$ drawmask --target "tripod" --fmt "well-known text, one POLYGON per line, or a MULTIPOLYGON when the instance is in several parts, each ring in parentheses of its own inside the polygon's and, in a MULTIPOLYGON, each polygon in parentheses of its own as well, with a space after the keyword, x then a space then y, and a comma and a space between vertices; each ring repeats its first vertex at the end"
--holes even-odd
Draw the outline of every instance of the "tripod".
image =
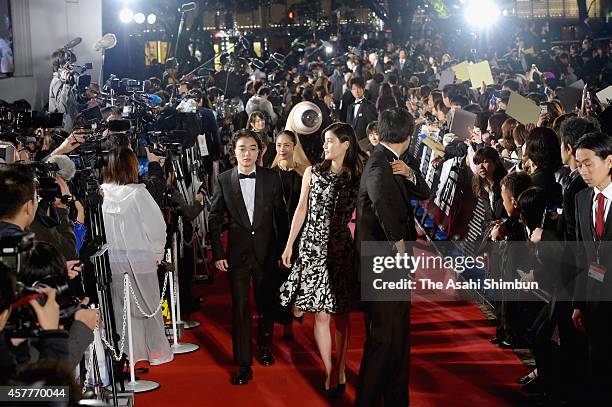
MULTIPOLYGON (((110 337, 111 346, 116 349, 119 347, 116 330, 110 285, 112 280, 112 275, 109 262, 104 224, 101 205, 102 199, 97 190, 88 195, 87 200, 87 214, 90 245, 89 250, 95 251, 89 258, 93 265, 96 279, 96 287, 101 318, 108 338, 110 337)), ((114 406, 118 406, 117 390, 116 385, 117 380, 116 373, 117 365, 109 349, 105 353, 105 357, 109 371, 110 384, 114 406)), ((95 384, 94 386, 96 394, 100 397, 103 392, 99 371, 97 368, 97 358, 95 358, 94 379, 95 384)), ((121 391, 124 392, 123 382, 121 382, 121 391)))
MULTIPOLYGON (((176 176, 176 182, 178 191, 186 204, 192 205, 195 194, 189 193, 189 189, 187 186, 179 156, 175 155, 170 155, 172 167, 176 176)), ((180 294, 178 288, 177 290, 176 313, 178 322, 184 324, 185 329, 195 328, 201 325, 198 321, 192 321, 188 320, 184 321, 181 320, 181 315, 180 294)), ((175 259, 177 260, 183 257, 183 245, 179 244, 175 253, 175 259)), ((177 239, 177 242, 181 242, 184 238, 182 228, 182 224, 179 220, 177 229, 180 235, 183 239, 177 239)), ((191 184, 193 187, 193 179, 191 184)), ((177 284, 178 286, 178 279, 177 284)))

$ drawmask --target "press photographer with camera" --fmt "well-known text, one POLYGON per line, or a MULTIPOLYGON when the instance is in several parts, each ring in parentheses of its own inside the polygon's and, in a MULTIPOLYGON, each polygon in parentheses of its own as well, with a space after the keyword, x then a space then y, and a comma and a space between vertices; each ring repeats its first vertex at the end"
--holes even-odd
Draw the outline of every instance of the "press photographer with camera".
MULTIPOLYGON (((36 188, 35 174, 29 166, 20 164, 0 166, 0 189, 3 193, 3 198, 0 203, 0 237, 17 237, 24 236, 27 231, 35 233, 37 240, 49 242, 63 254, 68 253, 71 260, 66 263, 73 277, 77 275, 81 270, 74 259, 76 258, 76 241, 72 224, 68 219, 67 210, 63 208, 58 208, 60 222, 56 224, 55 220, 45 214, 39 206, 39 198, 36 188)), ((56 181, 63 185, 60 189, 65 189, 63 193, 70 194, 64 181, 57 181, 57 176, 56 181)))
POLYGON ((23 338, 16 338, 8 329, 11 322, 17 289, 15 279, 15 273, 8 268, 4 263, 0 262, 0 383, 5 384, 20 370, 26 369, 31 362, 46 360, 63 361, 69 356, 68 332, 59 328, 60 313, 59 306, 56 301, 56 291, 50 287, 39 288, 38 291, 44 301, 44 306, 36 299, 30 300, 24 307, 30 306, 34 312, 33 323, 37 323, 38 333, 35 346, 23 338))
POLYGON ((41 287, 48 286, 54 289, 60 309, 60 328, 68 330, 68 356, 63 361, 70 369, 74 369, 82 358, 85 351, 93 339, 93 331, 96 325, 98 314, 97 309, 87 309, 88 298, 81 300, 70 289, 68 283, 69 277, 65 258, 51 245, 44 242, 37 241, 32 248, 23 257, 22 269, 18 275, 18 282, 28 287, 41 287))
POLYGON ((3 198, 0 202, 0 238, 7 237, 19 237, 25 235, 30 226, 34 220, 38 207, 38 196, 36 192, 34 175, 29 167, 14 164, 12 165, 0 166, 0 188, 3 192, 3 198))
POLYGON ((72 132, 73 122, 78 113, 78 85, 75 81, 73 73, 68 67, 76 61, 76 57, 74 53, 68 49, 62 48, 53 52, 51 56, 51 61, 53 69, 53 77, 50 84, 49 93, 49 103, 48 112, 64 113, 64 124, 63 129, 68 133, 72 132))

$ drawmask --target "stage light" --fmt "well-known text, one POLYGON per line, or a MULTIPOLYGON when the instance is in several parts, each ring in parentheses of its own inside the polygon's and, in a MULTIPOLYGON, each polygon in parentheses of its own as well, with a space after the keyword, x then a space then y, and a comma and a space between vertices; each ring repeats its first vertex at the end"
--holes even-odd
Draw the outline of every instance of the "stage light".
POLYGON ((136 13, 133 18, 134 18, 134 22, 135 22, 138 24, 143 24, 145 21, 145 16, 143 13, 139 12, 140 13, 136 13))
POLYGON ((364 40, 367 40, 368 39, 368 35, 366 34, 364 34, 363 37, 364 40))
POLYGON ((152 25, 153 24, 156 22, 156 15, 152 13, 147 16, 147 23, 152 25))
POLYGON ((490 0, 470 0, 465 10, 465 16, 466 20, 470 25, 487 27, 496 22, 501 13, 494 1, 490 0))
POLYGON ((128 8, 125 8, 120 11, 119 16, 121 22, 126 24, 132 21, 133 17, 133 12, 132 10, 128 8))

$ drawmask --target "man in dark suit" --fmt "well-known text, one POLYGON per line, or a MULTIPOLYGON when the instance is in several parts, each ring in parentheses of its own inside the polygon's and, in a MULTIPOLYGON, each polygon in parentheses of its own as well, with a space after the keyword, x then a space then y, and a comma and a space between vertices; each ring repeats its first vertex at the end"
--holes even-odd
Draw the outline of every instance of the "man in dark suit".
POLYGON ((354 128, 358 141, 368 137, 366 130, 368 124, 377 119, 377 115, 375 105, 370 101, 365 98, 365 85, 362 78, 352 78, 350 82, 350 87, 352 95, 355 99, 353 103, 349 105, 346 114, 346 122, 354 128))
POLYGON ((259 317, 257 343, 260 348, 260 365, 271 366, 275 361, 271 351, 275 297, 274 273, 288 234, 288 216, 284 205, 280 180, 275 171, 255 165, 262 150, 261 140, 251 131, 244 129, 235 133, 229 145, 238 166, 219 175, 212 200, 209 218, 213 256, 217 269, 229 272, 232 295, 232 335, 234 363, 240 367, 232 379, 232 384, 247 384, 252 377, 252 360, 250 327, 251 315, 249 304, 249 281, 253 282, 254 294, 259 317), (222 224, 227 213, 229 228, 226 254, 221 243, 222 224))
POLYGON ((563 191, 562 213, 558 222, 558 234, 565 242, 565 246, 570 249, 562 251, 562 269, 555 293, 556 301, 553 317, 557 322, 560 340, 560 377, 562 378, 560 390, 563 399, 571 402, 579 400, 584 389, 580 388, 585 373, 584 368, 586 342, 584 336, 576 330, 572 321, 572 305, 571 301, 575 288, 575 282, 578 266, 584 267, 584 264, 577 265, 574 248, 576 244, 576 208, 575 203, 577 194, 588 187, 579 173, 575 155, 575 147, 579 139, 585 134, 599 130, 599 124, 593 119, 578 117, 566 119, 562 124, 559 133, 561 140, 561 155, 563 163, 569 167, 570 173, 561 179, 563 191))
POLYGON ((612 253, 609 241, 612 241, 612 226, 610 212, 612 200, 612 138, 603 132, 585 134, 576 144, 576 160, 580 174, 589 188, 578 192, 576 196, 576 237, 578 242, 576 255, 579 273, 576 282, 572 319, 577 329, 586 335, 588 344, 587 375, 583 381, 587 386, 587 390, 581 399, 582 402, 590 401, 589 405, 608 405, 612 399, 612 307, 612 253))
MULTIPOLYGON (((362 175, 357 201, 357 216, 355 236, 357 250, 361 252, 361 242, 390 242, 401 256, 406 252, 405 242, 417 240, 413 209, 410 203, 411 199, 426 199, 430 192, 415 163, 411 161, 406 153, 415 127, 414 117, 404 108, 393 108, 380 113, 377 129, 380 142, 373 150, 362 175)), ((407 406, 409 402, 408 390, 410 346, 410 301, 374 301, 365 303, 366 339, 357 388, 356 406, 376 406, 383 399, 386 406, 407 406)), ((391 249, 387 255, 394 255, 391 249)))
POLYGON ((404 49, 400 49, 396 63, 397 70, 399 78, 406 82, 409 80, 413 73, 413 69, 412 68, 411 63, 407 58, 407 54, 404 49))

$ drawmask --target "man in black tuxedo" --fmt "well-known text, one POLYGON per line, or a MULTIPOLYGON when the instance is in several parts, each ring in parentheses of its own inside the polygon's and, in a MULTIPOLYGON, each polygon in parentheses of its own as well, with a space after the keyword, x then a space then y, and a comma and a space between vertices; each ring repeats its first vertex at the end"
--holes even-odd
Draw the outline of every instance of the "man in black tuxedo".
POLYGON ((587 390, 581 398, 581 402, 590 401, 589 405, 608 405, 612 399, 612 326, 612 258, 610 242, 612 238, 612 217, 609 209, 612 202, 612 138, 604 133, 598 132, 584 135, 576 144, 576 160, 580 174, 589 187, 576 194, 576 237, 578 242, 576 255, 579 273, 576 283, 572 319, 577 329, 586 335, 588 344, 587 375, 583 381, 587 386, 587 390))
MULTIPOLYGON (((406 251, 405 242, 417 240, 413 209, 410 203, 411 199, 426 199, 430 192, 416 165, 406 153, 415 127, 414 117, 404 108, 394 108, 381 112, 377 126, 380 143, 373 150, 362 175, 357 201, 357 216, 355 236, 357 250, 361 252, 361 243, 371 241, 390 242, 402 256, 406 251)), ((381 301, 365 303, 366 338, 357 387, 356 406, 377 406, 382 398, 386 406, 407 406, 409 402, 408 390, 410 350, 410 301, 381 301)), ((391 249, 387 255, 393 255, 391 249)))
POLYGON ((377 119, 376 106, 365 98, 365 85, 362 78, 352 78, 349 84, 350 84, 351 93, 355 99, 353 103, 349 105, 346 115, 346 122, 354 128, 358 141, 367 138, 366 128, 369 123, 377 119))
POLYGON ((288 233, 288 216, 283 200, 281 183, 277 173, 269 169, 255 165, 262 150, 262 143, 255 133, 245 129, 235 133, 229 145, 238 166, 219 175, 212 199, 209 221, 213 256, 217 269, 229 272, 232 296, 232 335, 234 363, 239 366, 238 372, 232 377, 232 384, 247 384, 252 377, 252 360, 250 327, 251 315, 249 304, 249 281, 253 282, 254 294, 259 317, 257 343, 260 348, 260 365, 269 366, 275 362, 271 349, 274 320, 273 316, 276 294, 274 282, 276 266, 286 242, 288 233), (221 242, 222 227, 226 213, 229 221, 226 253, 221 242))

